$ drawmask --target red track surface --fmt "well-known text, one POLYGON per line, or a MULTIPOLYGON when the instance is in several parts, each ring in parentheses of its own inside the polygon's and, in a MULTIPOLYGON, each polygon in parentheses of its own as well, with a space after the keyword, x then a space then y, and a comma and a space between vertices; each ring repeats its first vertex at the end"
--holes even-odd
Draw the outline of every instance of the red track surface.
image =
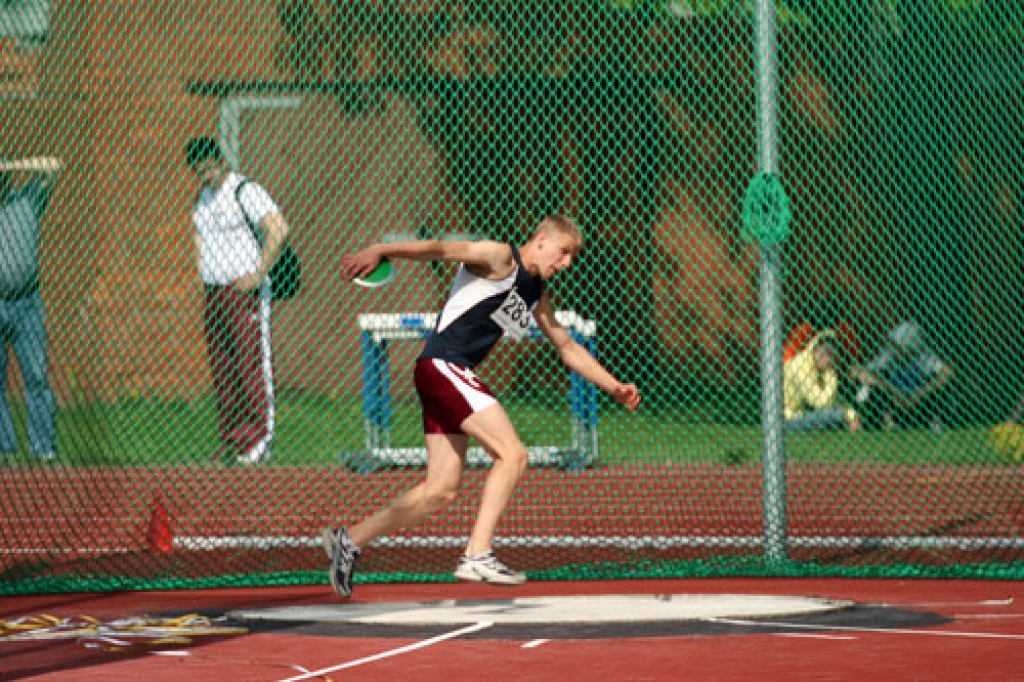
MULTIPOLYGON (((266 570, 320 570, 323 560, 317 549, 200 552, 190 559, 184 554, 149 556, 145 530, 156 498, 163 500, 175 537, 260 536, 316 537, 325 524, 354 522, 420 478, 420 469, 360 475, 338 467, 270 467, 258 469, 172 468, 31 468, 0 471, 0 536, 5 553, 0 556, 0 570, 49 567, 55 573, 135 571, 134 576, 165 575, 176 565, 183 575, 201 576, 252 571, 255 564, 266 570)), ((763 535, 761 473, 758 463, 739 465, 608 467, 578 472, 532 468, 499 532, 501 536, 756 537, 763 535)), ((1019 538, 1024 521, 1024 493, 1016 467, 954 467, 879 465, 791 465, 788 482, 788 532, 790 536, 1019 538)), ((982 551, 908 550, 900 556, 871 549, 855 551, 827 547, 795 550, 791 558, 825 563, 883 564, 896 560, 937 565, 982 561, 1010 562, 1024 560, 1024 549, 991 547, 982 551)), ((461 536, 467 534, 484 470, 467 471, 462 504, 416 528, 410 535, 461 536)), ((628 556, 635 550, 551 548, 517 551, 516 562, 527 570, 628 556)), ((378 553, 377 558, 367 557, 367 570, 422 572, 447 570, 451 551, 432 554, 416 549, 378 553)), ((761 548, 738 550, 727 545, 716 548, 700 547, 648 552, 651 558, 692 559, 716 554, 759 553, 761 548)))
MULTIPOLYGON (((428 585, 358 586, 359 601, 396 601, 550 595, 619 594, 769 594, 822 596, 934 612, 952 618, 952 623, 910 631, 862 630, 762 634, 643 637, 641 629, 633 636, 610 640, 551 640, 526 649, 523 641, 450 639, 424 648, 329 673, 312 679, 433 680, 755 680, 1024 680, 1024 584, 1016 582, 751 579, 721 580, 534 583, 513 591, 478 586, 428 585)), ((406 639, 360 639, 261 633, 211 640, 196 639, 193 645, 172 647, 190 655, 170 658, 153 655, 151 647, 117 654, 90 651, 73 642, 0 643, 0 679, 118 680, 280 680, 297 675, 294 664, 313 671, 337 667, 415 643, 406 639)), ((5 599, 0 606, 1 618, 43 613, 69 617, 84 614, 106 619, 171 611, 324 603, 334 601, 327 588, 303 588, 49 596, 5 599)))

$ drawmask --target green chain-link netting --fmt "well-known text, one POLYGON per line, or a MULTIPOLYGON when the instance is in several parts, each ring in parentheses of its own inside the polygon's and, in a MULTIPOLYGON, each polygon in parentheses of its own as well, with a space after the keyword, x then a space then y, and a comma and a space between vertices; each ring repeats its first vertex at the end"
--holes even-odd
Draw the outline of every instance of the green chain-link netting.
MULTIPOLYGON (((6 346, 7 410, 0 413, 0 592, 326 582, 320 528, 357 521, 423 476, 423 437, 410 366, 455 274, 451 265, 398 262, 390 285, 363 290, 338 277, 339 256, 378 240, 492 238, 522 243, 542 215, 572 213, 584 227, 588 246, 574 267, 551 283, 555 303, 575 337, 618 376, 641 386, 644 404, 633 415, 566 372, 546 341, 504 342, 481 370, 518 427, 533 461, 496 538, 501 559, 537 579, 758 574, 1024 577, 1022 289, 1024 11, 1019 0, 781 0, 776 3, 777 69, 774 80, 759 81, 755 0, 238 0, 0 0, 0 153, 7 206, 0 222, 0 324, 6 346), (200 186, 182 150, 197 135, 215 138, 233 168, 266 189, 285 219, 304 274, 300 293, 271 306, 272 366, 269 410, 238 403, 220 415, 207 336, 208 295, 199 275, 192 215, 200 186), (760 348, 765 330, 781 339, 784 385, 780 439, 763 438, 760 348), (238 463, 233 431, 253 413, 274 421, 269 459, 238 463), (759 96, 777 96, 777 169, 758 169, 759 96), (758 305, 758 264, 766 248, 780 250, 781 292, 774 318, 758 305), (779 442, 785 481, 781 510, 764 493, 763 442, 779 442), (765 518, 785 519, 782 537, 767 538, 765 518), (781 543, 785 556, 765 559, 768 541, 781 543)), ((461 498, 452 508, 363 552, 359 581, 446 580, 467 539, 487 460, 472 450, 461 498)))

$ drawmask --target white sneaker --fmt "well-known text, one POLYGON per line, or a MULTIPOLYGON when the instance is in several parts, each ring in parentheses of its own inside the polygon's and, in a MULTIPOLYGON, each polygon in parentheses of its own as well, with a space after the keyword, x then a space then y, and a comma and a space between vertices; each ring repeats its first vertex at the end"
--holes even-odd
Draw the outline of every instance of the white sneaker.
POLYGON ((465 555, 461 557, 454 573, 456 579, 473 582, 483 582, 500 585, 522 585, 528 579, 524 573, 512 570, 500 561, 492 550, 487 552, 471 556, 465 555))
POLYGON ((244 453, 239 455, 237 459, 238 463, 244 465, 254 465, 259 464, 269 458, 270 452, 268 443, 264 441, 260 441, 255 445, 244 453))

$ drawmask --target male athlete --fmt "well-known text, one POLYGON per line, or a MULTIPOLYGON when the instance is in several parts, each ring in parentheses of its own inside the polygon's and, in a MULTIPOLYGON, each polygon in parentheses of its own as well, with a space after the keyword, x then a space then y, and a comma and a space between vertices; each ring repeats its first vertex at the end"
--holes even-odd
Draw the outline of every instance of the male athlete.
POLYGON ((425 241, 378 244, 341 258, 341 274, 347 281, 370 273, 383 258, 462 263, 434 330, 415 365, 414 378, 422 407, 428 461, 426 479, 368 518, 350 527, 328 528, 323 531, 324 547, 331 559, 330 577, 334 590, 343 597, 351 596, 354 565, 364 547, 375 539, 411 525, 455 502, 470 438, 475 439, 494 459, 483 489, 480 506, 469 541, 454 573, 457 579, 506 585, 523 585, 527 576, 501 563, 492 550, 495 528, 528 464, 528 453, 503 408, 473 372, 504 334, 520 339, 528 332, 531 311, 539 329, 554 343, 564 364, 605 391, 632 412, 641 401, 637 386, 618 381, 558 323, 544 282, 570 266, 583 245, 583 233, 572 218, 553 214, 540 222, 529 241, 520 248, 494 241, 425 241))

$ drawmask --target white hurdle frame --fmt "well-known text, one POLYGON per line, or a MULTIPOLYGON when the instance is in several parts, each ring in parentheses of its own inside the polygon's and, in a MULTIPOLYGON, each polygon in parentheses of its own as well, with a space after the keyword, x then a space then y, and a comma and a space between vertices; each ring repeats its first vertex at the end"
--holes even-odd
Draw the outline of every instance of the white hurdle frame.
MULTIPOLYGON (((425 447, 397 448, 391 446, 391 399, 388 352, 389 343, 401 340, 421 340, 431 334, 436 324, 437 313, 412 312, 408 313, 378 313, 362 314, 358 316, 363 364, 363 412, 366 434, 366 453, 369 465, 426 466, 427 456, 425 447)), ((572 426, 571 443, 567 446, 533 446, 527 448, 530 464, 579 468, 591 465, 598 457, 598 427, 597 388, 574 372, 570 372, 569 400, 572 426)), ((573 310, 556 311, 556 318, 576 341, 592 353, 596 353, 596 322, 582 317, 573 310)), ((489 464, 492 458, 481 448, 472 446, 467 453, 467 464, 489 464)), ((527 338, 538 338, 541 334, 532 318, 527 338)))

